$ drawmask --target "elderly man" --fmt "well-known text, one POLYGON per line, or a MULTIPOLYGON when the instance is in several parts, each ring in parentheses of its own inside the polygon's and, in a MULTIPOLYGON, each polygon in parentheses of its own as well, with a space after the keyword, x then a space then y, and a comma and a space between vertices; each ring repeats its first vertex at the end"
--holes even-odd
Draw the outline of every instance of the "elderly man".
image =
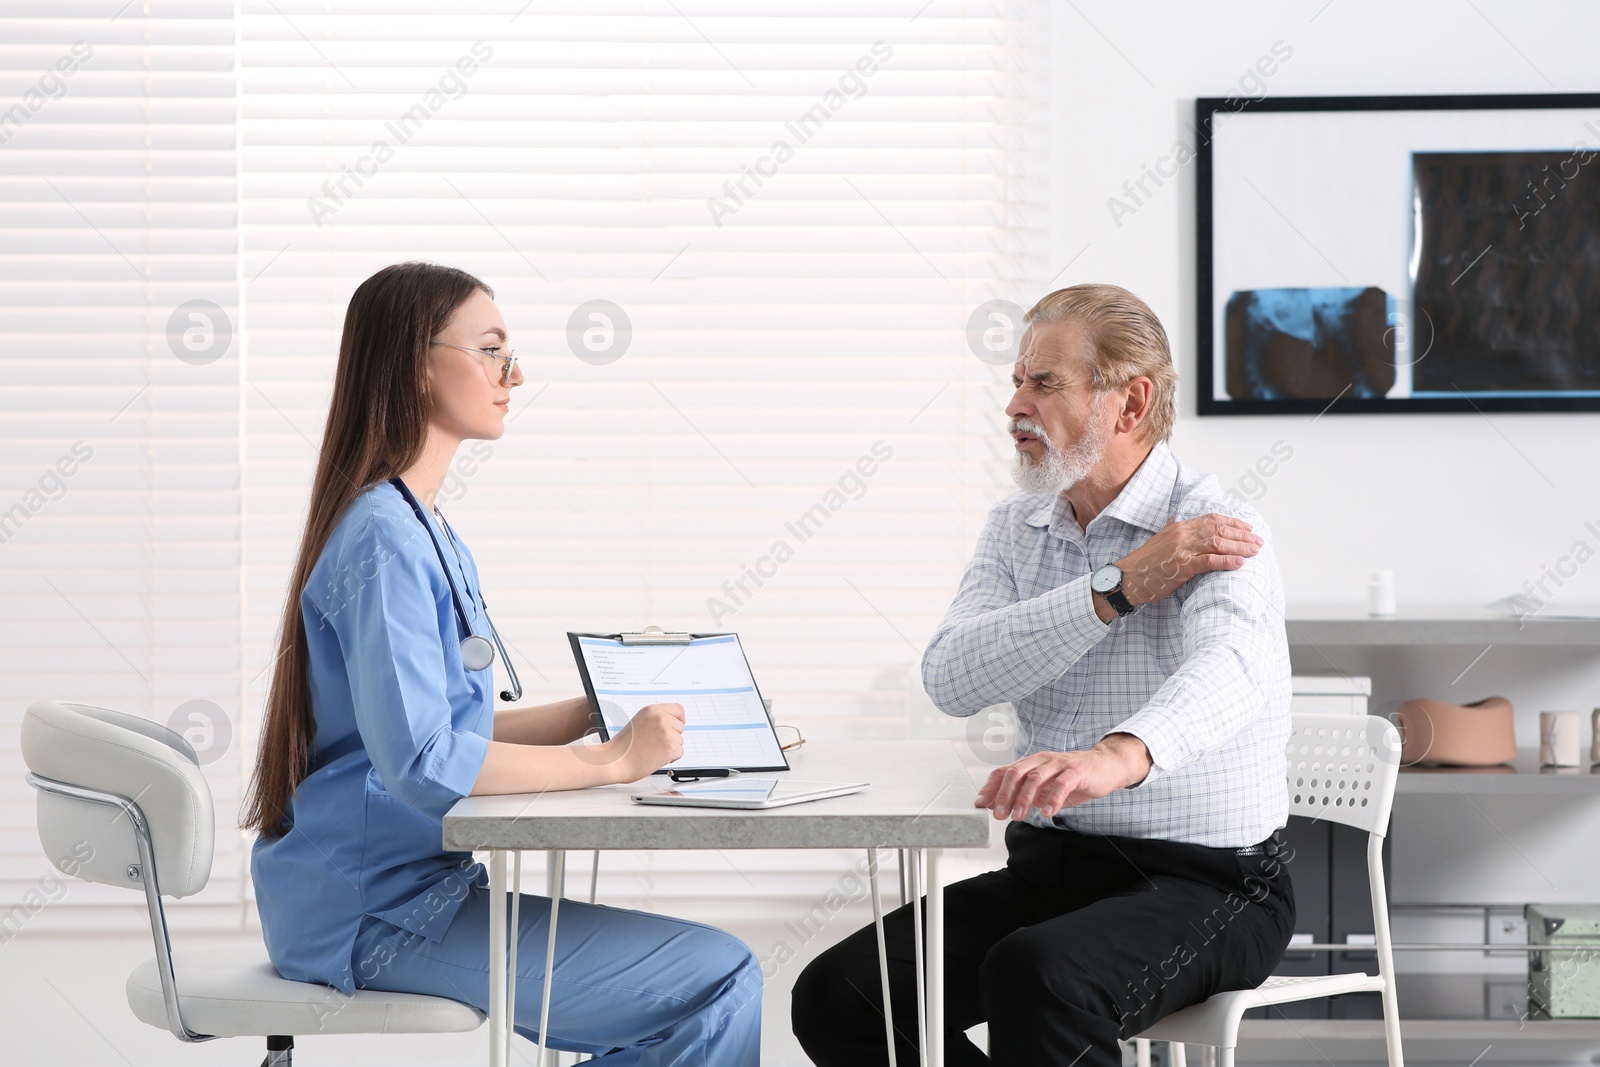
MULTIPOLYGON (((1020 490, 994 506, 949 612, 931 639, 921 667, 927 693, 946 713, 963 717, 1008 700, 1017 710, 1016 761, 991 773, 974 801, 1007 825, 1007 866, 946 888, 946 1060, 954 1067, 988 1062, 962 1032, 987 1021, 992 1062, 1033 1067, 1114 1067, 1122 1062, 1117 1041, 1217 992, 1257 985, 1277 965, 1293 931, 1294 905, 1277 831, 1285 824, 1290 682, 1281 585, 1267 529, 1257 514, 1178 461, 1166 445, 1174 419, 1176 378, 1165 333, 1147 304, 1114 285, 1079 285, 1049 294, 1028 312, 1008 409, 1020 490)), ((851 1067, 888 1062, 875 934, 869 926, 818 957, 796 981, 793 1004, 794 1032, 818 1067, 851 1067)), ((886 919, 898 1063, 918 1062, 912 912, 908 905, 886 919)))

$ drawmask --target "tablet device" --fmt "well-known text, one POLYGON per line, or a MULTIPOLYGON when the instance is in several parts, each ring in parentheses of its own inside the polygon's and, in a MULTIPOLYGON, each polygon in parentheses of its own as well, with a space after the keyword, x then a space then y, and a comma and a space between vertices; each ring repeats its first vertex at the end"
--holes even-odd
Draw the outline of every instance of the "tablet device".
POLYGON ((737 777, 682 785, 660 792, 631 795, 634 801, 643 804, 748 809, 767 809, 859 792, 865 789, 869 783, 794 781, 771 778, 737 777))
POLYGON ((654 773, 691 773, 696 770, 785 771, 790 768, 736 633, 682 635, 688 639, 672 643, 628 644, 619 635, 567 633, 602 741, 618 733, 642 706, 657 703, 680 703, 685 709, 684 755, 654 773))

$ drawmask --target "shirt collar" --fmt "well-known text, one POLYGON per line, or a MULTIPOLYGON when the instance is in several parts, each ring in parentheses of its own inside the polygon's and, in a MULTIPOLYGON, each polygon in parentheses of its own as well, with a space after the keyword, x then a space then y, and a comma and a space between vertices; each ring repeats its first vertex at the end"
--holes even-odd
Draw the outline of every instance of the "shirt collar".
MULTIPOLYGON (((1171 517, 1171 495, 1178 471, 1177 461, 1165 442, 1157 442, 1119 494, 1090 524, 1108 516, 1128 524, 1158 533, 1171 517)), ((1031 527, 1048 527, 1055 536, 1082 536, 1071 508, 1064 494, 1059 493, 1040 498, 1038 506, 1023 520, 1031 527)))

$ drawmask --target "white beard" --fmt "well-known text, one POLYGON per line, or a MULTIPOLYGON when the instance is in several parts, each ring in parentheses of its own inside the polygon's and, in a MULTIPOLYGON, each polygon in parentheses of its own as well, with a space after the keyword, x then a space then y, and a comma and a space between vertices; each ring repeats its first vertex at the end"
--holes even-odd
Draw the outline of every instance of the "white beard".
POLYGON ((1035 463, 1025 452, 1017 451, 1011 472, 1016 485, 1028 492, 1055 495, 1065 491, 1087 477, 1101 461, 1109 438, 1109 423, 1099 417, 1098 404, 1092 405, 1086 432, 1075 444, 1064 450, 1056 447, 1036 422, 1026 418, 1014 420, 1012 427, 1037 436, 1044 450, 1041 459, 1035 463))

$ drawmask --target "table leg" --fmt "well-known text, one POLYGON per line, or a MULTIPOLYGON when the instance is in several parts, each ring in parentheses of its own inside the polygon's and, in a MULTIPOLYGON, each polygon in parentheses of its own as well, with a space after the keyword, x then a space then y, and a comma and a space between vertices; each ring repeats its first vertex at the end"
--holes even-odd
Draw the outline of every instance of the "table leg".
POLYGON ((923 916, 922 866, 923 850, 919 848, 909 849, 909 885, 913 909, 913 936, 919 1057, 920 1067, 928 1067, 929 1046, 927 1020, 927 989, 925 980, 927 972, 924 938, 921 934, 924 929, 923 916))
POLYGON ((511 1043, 515 1022, 518 966, 517 962, 520 939, 520 888, 522 868, 522 851, 513 851, 511 883, 509 902, 507 982, 505 995, 508 1024, 505 1031, 506 1051, 506 1062, 510 1065, 512 1053, 511 1043))
POLYGON ((506 998, 507 956, 505 912, 506 868, 505 851, 493 849, 490 854, 489 983, 490 1067, 508 1067, 508 1048, 509 1018, 506 998))
POLYGON ((944 883, 939 880, 939 849, 929 848, 928 853, 928 1062, 931 1067, 944 1067, 944 883))
POLYGON ((565 850, 547 850, 546 877, 546 895, 550 897, 564 896, 565 882, 565 850))
POLYGON ((879 875, 879 854, 877 848, 868 848, 871 897, 876 935, 884 1010, 885 1031, 888 1053, 889 1067, 897 1067, 892 1010, 879 875))
POLYGON ((556 1057, 553 1049, 548 1055, 545 1048, 552 990, 558 909, 565 880, 565 852, 561 850, 550 850, 547 877, 550 890, 551 905, 542 990, 537 1050, 535 1062, 540 1067, 548 1067, 556 1057))

